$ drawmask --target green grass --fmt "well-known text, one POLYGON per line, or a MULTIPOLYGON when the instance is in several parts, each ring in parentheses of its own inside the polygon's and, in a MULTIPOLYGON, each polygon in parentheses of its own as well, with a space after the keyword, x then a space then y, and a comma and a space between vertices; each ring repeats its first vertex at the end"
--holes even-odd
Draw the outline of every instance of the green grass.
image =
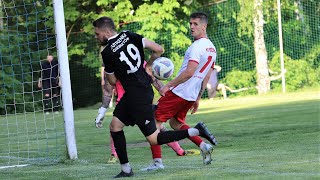
MULTIPOLYGON (((219 142, 213 153, 214 160, 211 165, 203 165, 201 156, 178 157, 169 147, 163 145, 163 159, 165 166, 164 170, 153 172, 143 172, 139 170, 151 163, 151 152, 142 134, 137 127, 126 127, 125 130, 128 146, 129 159, 136 177, 130 179, 264 179, 320 179, 320 98, 319 91, 307 91, 298 93, 276 94, 236 98, 226 100, 202 101, 199 112, 194 115, 188 116, 187 121, 191 126, 202 120, 216 136, 219 142)), ((93 120, 98 109, 83 109, 75 111, 75 121, 78 152, 79 159, 75 161, 64 160, 59 163, 42 165, 33 165, 21 168, 9 168, 0 170, 0 179, 110 179, 120 171, 119 164, 111 165, 106 163, 109 153, 109 132, 105 121, 103 129, 95 129, 93 120)), ((180 143, 185 149, 196 148, 189 140, 184 140, 180 143)), ((106 121, 111 119, 111 111, 108 111, 106 121)))

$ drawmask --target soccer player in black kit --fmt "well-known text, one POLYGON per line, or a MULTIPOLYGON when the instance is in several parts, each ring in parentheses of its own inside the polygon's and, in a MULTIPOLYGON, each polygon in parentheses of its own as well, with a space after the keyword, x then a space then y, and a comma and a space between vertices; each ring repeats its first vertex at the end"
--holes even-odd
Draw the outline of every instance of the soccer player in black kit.
POLYGON ((108 17, 102 17, 92 22, 95 29, 95 37, 104 47, 101 53, 105 67, 108 81, 111 85, 115 85, 116 81, 120 81, 125 91, 124 95, 117 105, 113 113, 113 117, 110 126, 110 130, 121 166, 121 172, 113 178, 129 177, 134 175, 128 160, 125 136, 123 130, 124 126, 132 126, 137 125, 148 141, 152 145, 160 145, 190 137, 199 135, 205 138, 213 144, 215 141, 214 137, 205 126, 202 122, 198 123, 194 128, 190 128, 185 130, 160 132, 159 127, 156 127, 152 105, 154 95, 152 87, 152 79, 150 75, 150 67, 155 59, 161 56, 164 51, 160 45, 152 41, 147 39, 140 35, 129 31, 123 31, 119 33, 115 30, 115 25, 112 19, 108 17), (144 56, 144 48, 151 49, 152 53, 147 65, 146 69, 143 68, 144 56))

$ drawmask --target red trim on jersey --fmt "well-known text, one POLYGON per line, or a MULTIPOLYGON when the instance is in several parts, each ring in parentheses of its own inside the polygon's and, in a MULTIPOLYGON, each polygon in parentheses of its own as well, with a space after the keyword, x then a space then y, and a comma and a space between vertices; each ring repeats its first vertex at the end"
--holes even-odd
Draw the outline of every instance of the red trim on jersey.
POLYGON ((201 68, 199 72, 202 73, 211 61, 212 60, 212 56, 209 56, 207 61, 205 65, 201 68))
POLYGON ((199 64, 199 62, 195 60, 190 60, 188 61, 194 62, 198 64, 199 64))
POLYGON ((214 68, 215 62, 214 61, 211 67, 213 70, 214 68))

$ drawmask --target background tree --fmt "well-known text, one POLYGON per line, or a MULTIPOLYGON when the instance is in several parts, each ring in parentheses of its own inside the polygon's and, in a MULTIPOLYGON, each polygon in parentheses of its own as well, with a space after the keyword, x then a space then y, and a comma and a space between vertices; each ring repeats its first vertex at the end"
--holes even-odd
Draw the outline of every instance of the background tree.
POLYGON ((237 17, 238 23, 239 21, 240 26, 238 30, 240 35, 244 34, 249 36, 249 37, 253 35, 254 39, 253 43, 255 55, 256 68, 257 84, 256 86, 259 94, 263 94, 267 93, 270 89, 270 80, 268 72, 268 68, 267 53, 264 37, 264 21, 263 4, 263 0, 245 1, 239 0, 240 7, 240 11, 237 17))
MULTIPOLYGON (((249 94, 257 93, 254 87, 260 84, 258 93, 266 93, 270 88, 276 91, 282 84, 278 81, 272 81, 271 87, 268 83, 268 69, 279 72, 277 64, 279 47, 277 13, 276 0, 268 1, 257 0, 253 1, 233 0, 147 0, 143 1, 137 0, 69 0, 64 2, 69 59, 74 107, 83 107, 93 105, 100 101, 100 82, 99 71, 101 64, 99 56, 99 45, 94 38, 92 21, 101 16, 109 16, 114 18, 119 30, 131 30, 142 34, 146 37, 160 43, 166 50, 164 56, 168 57, 173 60, 177 71, 181 64, 185 50, 193 40, 188 29, 189 13, 200 10, 209 14, 208 35, 217 48, 217 64, 223 67, 218 79, 234 89, 250 86, 249 94), (87 81, 87 86, 83 87, 83 80, 87 81), (253 73, 257 74, 254 78, 253 73)), ((34 83, 39 76, 40 66, 40 61, 44 60, 48 52, 56 53, 52 1, 44 1, 32 0, 16 1, 2 0, 0 6, 1 10, 0 29, 0 87, 0 111, 4 112, 6 105, 14 111, 38 109, 40 105, 25 104, 24 102, 36 100, 41 97, 37 92, 34 83)), ((295 90, 302 88, 319 85, 317 78, 320 71, 320 28, 320 2, 313 0, 281 0, 285 61, 287 70, 288 90, 295 90), (300 78, 293 79, 296 72, 292 68, 299 64, 303 65, 304 71, 299 72, 300 78)))

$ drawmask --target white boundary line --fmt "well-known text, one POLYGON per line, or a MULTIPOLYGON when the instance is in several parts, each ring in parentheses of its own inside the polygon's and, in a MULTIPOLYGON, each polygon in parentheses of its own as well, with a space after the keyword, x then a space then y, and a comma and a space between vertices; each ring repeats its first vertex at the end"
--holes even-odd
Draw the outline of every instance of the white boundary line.
POLYGON ((20 165, 5 166, 0 166, 0 169, 12 168, 19 167, 24 167, 29 165, 31 164, 22 164, 20 165))

